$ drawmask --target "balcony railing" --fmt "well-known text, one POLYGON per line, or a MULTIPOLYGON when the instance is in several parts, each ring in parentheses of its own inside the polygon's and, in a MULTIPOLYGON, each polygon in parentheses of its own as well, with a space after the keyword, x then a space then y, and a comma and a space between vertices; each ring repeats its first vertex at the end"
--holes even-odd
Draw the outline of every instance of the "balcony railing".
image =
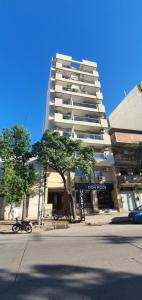
POLYGON ((90 108, 97 109, 97 105, 96 104, 84 103, 73 102, 73 105, 76 106, 85 107, 90 108))
POLYGON ((68 137, 72 136, 72 132, 66 132, 68 131, 65 132, 64 130, 63 135, 64 137, 68 137))
POLYGON ((63 119, 72 120, 73 120, 72 116, 70 115, 63 115, 63 119))
POLYGON ((77 134, 77 138, 80 139, 92 139, 99 140, 103 140, 103 136, 102 135, 92 134, 85 134, 79 133, 81 134, 77 134))
POLYGON ((74 77, 64 76, 63 74, 62 78, 67 80, 80 81, 79 77, 74 77))
POLYGON ((124 184, 131 183, 129 184, 134 183, 141 183, 142 185, 142 175, 120 175, 119 177, 118 175, 118 180, 119 184, 124 184))
POLYGON ((112 153, 95 153, 94 157, 97 163, 98 162, 102 162, 111 163, 111 164, 114 163, 114 158, 112 153))
POLYGON ((136 161, 136 158, 134 154, 116 154, 114 157, 116 162, 117 162, 121 161, 119 162, 123 161, 121 162, 125 161, 132 162, 132 161, 136 161))
POLYGON ((77 68, 77 66, 75 67, 71 65, 62 65, 63 68, 74 69, 78 70, 79 71, 91 74, 93 74, 93 71, 89 70, 86 70, 80 69, 79 65, 77 68))
POLYGON ((100 120, 96 118, 85 117, 75 116, 74 117, 75 122, 76 121, 87 122, 96 123, 100 123, 100 120))
POLYGON ((96 118, 85 117, 75 116, 74 117, 71 115, 63 115, 63 119, 71 120, 76 121, 87 122, 96 123, 100 124, 100 120, 96 118))
POLYGON ((84 102, 82 103, 71 101, 71 99, 66 99, 68 100, 63 100, 63 104, 70 105, 72 105, 77 106, 90 108, 97 109, 97 104, 93 104, 84 102))
POLYGON ((75 77, 67 76, 63 75, 62 78, 68 80, 75 81, 79 81, 85 83, 91 84, 95 84, 95 81, 93 80, 81 79, 77 76, 75 77))
POLYGON ((106 155, 103 153, 95 153, 94 158, 95 156, 96 161, 97 159, 102 160, 106 159, 106 155))
POLYGON ((66 99, 68 100, 63 100, 63 104, 68 105, 72 105, 71 99, 66 99))
POLYGON ((80 91, 82 90, 80 90, 71 88, 63 87, 62 89, 66 91, 72 92, 79 93, 92 96, 96 96, 96 92, 80 91))

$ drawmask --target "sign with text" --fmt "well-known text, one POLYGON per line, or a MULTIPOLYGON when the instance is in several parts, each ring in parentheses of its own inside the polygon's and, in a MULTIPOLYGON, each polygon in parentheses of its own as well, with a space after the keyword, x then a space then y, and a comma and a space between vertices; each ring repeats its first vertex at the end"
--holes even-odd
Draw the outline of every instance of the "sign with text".
POLYGON ((105 191, 112 190, 113 186, 112 184, 107 183, 103 184, 97 183, 75 183, 75 189, 78 190, 92 190, 101 191, 105 191))

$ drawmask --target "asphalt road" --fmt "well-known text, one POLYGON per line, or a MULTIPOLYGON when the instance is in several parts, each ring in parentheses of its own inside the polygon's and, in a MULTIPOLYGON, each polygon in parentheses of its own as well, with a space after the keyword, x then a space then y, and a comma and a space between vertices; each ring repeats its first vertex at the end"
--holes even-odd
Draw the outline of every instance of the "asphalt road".
POLYGON ((36 232, 30 235, 24 234, 0 234, 0 299, 5 300, 46 300, 71 300, 69 299, 78 300, 91 300, 109 300, 113 299, 118 300, 142 299, 142 225, 132 225, 128 224, 120 225, 88 226, 77 224, 68 229, 39 232, 36 232))

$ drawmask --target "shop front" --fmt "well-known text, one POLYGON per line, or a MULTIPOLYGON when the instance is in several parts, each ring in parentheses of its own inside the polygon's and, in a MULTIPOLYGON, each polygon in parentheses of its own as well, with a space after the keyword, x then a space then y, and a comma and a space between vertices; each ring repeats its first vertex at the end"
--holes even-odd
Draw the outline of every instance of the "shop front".
POLYGON ((141 205, 142 205, 142 190, 137 188, 138 189, 131 187, 127 188, 129 187, 124 188, 125 187, 121 188, 120 192, 121 198, 121 204, 122 208, 124 211, 128 211, 132 210, 141 205))
POLYGON ((83 210, 86 215, 101 210, 109 209, 113 209, 114 207, 114 203, 112 197, 112 193, 113 185, 110 183, 103 183, 105 184, 97 183, 77 183, 75 184, 76 194, 76 205, 78 210, 83 209, 83 210), (82 205, 81 203, 82 200, 82 205))

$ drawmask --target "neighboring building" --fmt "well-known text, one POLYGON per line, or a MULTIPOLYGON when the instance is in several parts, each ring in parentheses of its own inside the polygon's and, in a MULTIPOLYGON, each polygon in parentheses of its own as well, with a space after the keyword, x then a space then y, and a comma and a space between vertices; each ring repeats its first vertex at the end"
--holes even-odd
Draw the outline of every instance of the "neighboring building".
POLYGON ((120 103, 114 110, 110 115, 109 119, 110 125, 110 130, 112 145, 113 152, 115 161, 114 177, 115 179, 116 197, 118 204, 120 210, 127 210, 132 209, 141 204, 142 204, 142 174, 138 170, 138 162, 134 151, 132 145, 136 143, 142 142, 142 121, 141 117, 142 113, 142 82, 134 87, 124 99, 120 103))
MULTIPOLYGON (((78 189, 82 188, 84 191, 84 199, 86 210, 91 211, 102 209, 113 208, 115 207, 113 199, 113 179, 112 174, 113 156, 110 148, 111 144, 110 137, 108 133, 108 124, 105 113, 105 108, 102 103, 103 97, 100 91, 101 85, 98 79, 99 75, 97 69, 97 63, 85 60, 79 61, 74 60, 69 56, 57 54, 54 60, 52 60, 48 90, 44 126, 44 131, 47 129, 51 129, 60 132, 61 135, 70 137, 73 139, 80 139, 85 146, 94 146, 94 149, 96 161, 96 166, 92 180, 94 184, 93 191, 89 191, 88 186, 84 183, 88 183, 88 179, 83 177, 81 172, 77 172, 72 178, 72 194, 74 195, 77 205, 79 200, 79 193, 78 189)), ((45 199, 45 208, 48 212, 53 209, 66 208, 68 205, 67 200, 64 198, 62 177, 58 174, 49 169, 47 176, 45 199)))
MULTIPOLYGON (((38 161, 34 158, 30 160, 30 163, 33 164, 35 172, 37 179, 34 183, 30 194, 26 199, 26 218, 33 220, 37 219, 39 215, 39 208, 40 188, 39 184, 40 168, 38 161)), ((10 214, 10 209, 11 205, 7 203, 6 198, 1 192, 1 188, 0 191, 0 220, 16 219, 14 218, 18 217, 20 220, 22 217, 23 204, 12 205, 13 208, 11 213, 10 214)), ((0 159, 0 176, 2 176, 2 162, 0 159)))

